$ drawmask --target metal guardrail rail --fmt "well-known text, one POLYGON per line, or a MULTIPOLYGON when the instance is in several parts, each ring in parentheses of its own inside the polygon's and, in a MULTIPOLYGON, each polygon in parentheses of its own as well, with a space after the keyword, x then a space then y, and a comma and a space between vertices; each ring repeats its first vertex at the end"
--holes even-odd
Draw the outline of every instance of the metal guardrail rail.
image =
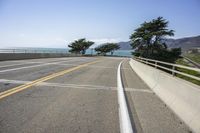
POLYGON ((194 65, 195 67, 200 68, 200 64, 196 62, 185 56, 182 56, 182 57, 194 65))
POLYGON ((22 49, 24 48, 20 49, 21 48, 17 49, 0 49, 0 53, 65 53, 65 54, 69 52, 66 50, 64 50, 60 49, 62 50, 54 49, 22 49))
POLYGON ((200 77, 195 76, 179 71, 175 69, 177 68, 181 68, 189 70, 195 71, 200 73, 200 69, 198 68, 194 68, 181 65, 170 63, 165 62, 156 60, 150 59, 139 57, 136 57, 132 58, 140 62, 153 66, 156 68, 160 68, 168 71, 172 73, 171 74, 174 76, 175 74, 179 74, 193 79, 200 81, 200 77), (172 67, 172 69, 169 68, 164 66, 158 64, 160 64, 167 65, 172 67))

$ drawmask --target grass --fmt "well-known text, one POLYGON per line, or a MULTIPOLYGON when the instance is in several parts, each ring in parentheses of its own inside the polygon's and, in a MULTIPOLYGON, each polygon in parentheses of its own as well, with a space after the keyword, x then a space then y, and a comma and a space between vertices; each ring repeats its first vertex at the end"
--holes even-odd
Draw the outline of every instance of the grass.
MULTIPOLYGON (((186 69, 182 68, 177 68, 175 69, 181 72, 185 72, 184 73, 192 75, 198 77, 200 77, 200 73, 196 71, 186 69)), ((198 85, 200 85, 200 81, 194 79, 189 77, 184 76, 180 74, 176 74, 176 76, 183 79, 198 85)), ((183 66, 188 66, 190 65, 186 62, 181 58, 177 60, 176 63, 176 64, 185 65, 183 66)))
POLYGON ((199 63, 200 65, 200 53, 192 53, 188 54, 185 54, 183 55, 190 59, 194 61, 195 62, 199 63))

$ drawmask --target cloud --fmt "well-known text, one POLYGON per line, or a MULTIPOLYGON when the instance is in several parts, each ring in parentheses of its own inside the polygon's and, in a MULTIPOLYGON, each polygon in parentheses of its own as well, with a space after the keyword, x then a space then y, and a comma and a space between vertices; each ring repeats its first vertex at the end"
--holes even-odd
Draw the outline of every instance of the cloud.
POLYGON ((119 38, 102 38, 98 39, 90 39, 88 40, 92 41, 96 43, 90 47, 93 48, 101 44, 108 43, 117 43, 121 41, 121 39, 119 38))
POLYGON ((120 41, 120 39, 118 38, 102 38, 100 39, 89 39, 92 41, 96 43, 97 44, 109 43, 107 42, 111 43, 116 43, 120 41))

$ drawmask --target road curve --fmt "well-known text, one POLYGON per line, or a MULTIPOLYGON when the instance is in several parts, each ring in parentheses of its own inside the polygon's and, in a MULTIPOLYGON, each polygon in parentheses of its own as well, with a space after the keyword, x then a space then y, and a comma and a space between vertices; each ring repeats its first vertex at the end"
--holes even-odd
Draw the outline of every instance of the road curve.
POLYGON ((105 133, 113 133, 120 132, 117 91, 117 69, 120 62, 124 60, 122 67, 122 79, 125 87, 128 107, 134 131, 139 132, 188 132, 189 130, 185 124, 180 124, 180 120, 160 101, 137 75, 133 72, 128 64, 128 59, 121 58, 103 57, 99 58, 95 57, 74 57, 70 58, 60 58, 38 59, 11 61, 0 62, 0 95, 5 97, 0 98, 0 133, 55 133, 63 133, 67 132, 72 133, 76 132, 81 133, 88 133, 92 132, 105 133), (22 90, 16 92, 16 90, 20 89, 23 88, 22 90), (158 117, 160 118, 152 118, 152 116, 158 117), (149 124, 150 120, 153 122, 149 124))

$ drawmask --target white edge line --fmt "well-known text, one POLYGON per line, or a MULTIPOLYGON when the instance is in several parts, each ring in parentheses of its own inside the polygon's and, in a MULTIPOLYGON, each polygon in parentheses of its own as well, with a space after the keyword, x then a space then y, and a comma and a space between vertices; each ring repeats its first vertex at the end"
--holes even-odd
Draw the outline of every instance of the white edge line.
POLYGON ((26 63, 22 63, 12 64, 0 66, 0 68, 7 67, 17 66, 27 64, 39 63, 38 64, 43 62, 24 62, 26 63))
POLYGON ((120 132, 123 133, 133 133, 133 131, 130 118, 128 110, 126 101, 125 97, 124 90, 122 83, 121 76, 121 65, 123 61, 121 61, 118 67, 117 74, 117 84, 118 96, 119 112, 120 128, 120 132))
MULTIPOLYGON (((71 84, 55 83, 46 82, 42 82, 37 85, 35 86, 45 86, 60 87, 64 87, 79 88, 87 89, 88 88, 100 89, 107 90, 112 90, 117 91, 117 87, 111 86, 101 86, 97 85, 85 84, 71 84)), ((4 83, 19 84, 24 84, 32 81, 13 80, 4 79, 0 79, 0 83, 4 83)), ((129 88, 125 88, 124 87, 125 91, 132 92, 132 91, 135 92, 153 93, 153 91, 145 89, 129 88)))
POLYGON ((70 58, 69 59, 55 62, 51 62, 42 64, 33 65, 20 67, 8 69, 0 70, 0 73, 8 72, 18 70, 29 68, 31 68, 43 66, 51 65, 55 65, 66 62, 72 62, 77 60, 74 60, 70 58))

